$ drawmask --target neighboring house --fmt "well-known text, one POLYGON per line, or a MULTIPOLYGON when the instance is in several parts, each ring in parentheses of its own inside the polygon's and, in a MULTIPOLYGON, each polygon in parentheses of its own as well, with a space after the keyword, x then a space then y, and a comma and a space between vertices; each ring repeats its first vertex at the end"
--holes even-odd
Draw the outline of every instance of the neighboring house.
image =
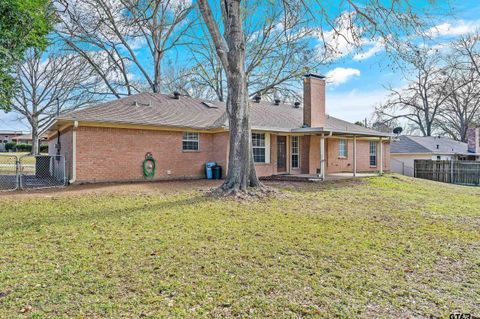
POLYGON ((13 139, 24 134, 22 131, 16 131, 4 130, 0 130, 0 152, 4 152, 5 150, 5 144, 13 141, 13 139))
POLYGON ((12 138, 12 141, 18 144, 32 144, 32 135, 30 134, 26 134, 22 135, 16 136, 12 138))
POLYGON ((444 137, 400 136, 391 142, 391 171, 410 176, 414 176, 414 160, 418 159, 439 160, 480 160, 480 151, 468 149, 468 144, 444 137))
MULTIPOLYGON (((143 180, 142 163, 147 152, 151 152, 156 161, 156 174, 154 179, 204 178, 204 162, 215 161, 226 170, 229 150, 228 122, 225 104, 220 102, 209 102, 182 96, 147 93, 143 93, 60 115, 42 134, 49 142, 49 151, 52 155, 58 152, 66 157, 68 174, 72 182, 94 182, 143 180)), ((389 169, 390 135, 379 132, 326 115, 325 110, 325 77, 310 74, 304 78, 304 105, 256 100, 250 102, 253 150, 256 170, 259 176, 268 176, 278 174, 294 174, 317 175, 324 179, 329 174, 340 172, 381 172, 389 169)))

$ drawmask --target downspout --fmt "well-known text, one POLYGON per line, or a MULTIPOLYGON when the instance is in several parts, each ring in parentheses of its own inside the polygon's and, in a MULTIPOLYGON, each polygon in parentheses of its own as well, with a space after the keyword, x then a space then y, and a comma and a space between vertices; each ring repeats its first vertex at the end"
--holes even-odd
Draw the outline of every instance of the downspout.
POLYGON ((78 121, 74 121, 74 123, 72 133, 72 179, 69 180, 69 184, 71 184, 75 182, 76 180, 76 133, 78 126, 78 121))
MULTIPOLYGON (((60 156, 61 152, 60 132, 60 131, 57 127, 57 156, 60 156)), ((58 118, 59 116, 59 112, 60 108, 59 103, 59 99, 57 96, 57 106, 56 117, 58 118)))

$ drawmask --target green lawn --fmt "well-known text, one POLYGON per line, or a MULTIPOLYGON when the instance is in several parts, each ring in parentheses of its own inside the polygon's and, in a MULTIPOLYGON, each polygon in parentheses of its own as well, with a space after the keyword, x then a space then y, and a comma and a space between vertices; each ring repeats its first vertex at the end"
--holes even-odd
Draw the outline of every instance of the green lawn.
POLYGON ((159 191, 114 194, 98 192, 52 196, 0 197, 0 318, 24 317, 39 318, 127 318, 204 317, 299 318, 399 318, 448 317, 451 312, 458 311, 480 315, 480 188, 470 188, 390 176, 352 181, 331 182, 324 184, 294 184, 282 186, 277 198, 245 202, 206 198, 199 190, 165 194, 159 191))
POLYGON ((16 156, 20 159, 22 156, 23 158, 23 162, 27 164, 34 164, 35 160, 34 156, 30 156, 30 154, 26 152, 1 152, 0 155, 0 164, 15 164, 16 156))

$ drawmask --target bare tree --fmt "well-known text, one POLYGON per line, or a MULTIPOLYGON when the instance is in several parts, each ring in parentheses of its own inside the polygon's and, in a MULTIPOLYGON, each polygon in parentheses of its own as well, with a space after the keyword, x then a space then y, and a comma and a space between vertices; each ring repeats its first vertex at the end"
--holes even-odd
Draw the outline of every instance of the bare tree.
MULTIPOLYGON (((247 73, 246 40, 244 29, 241 0, 225 0, 220 2, 221 20, 216 20, 208 0, 199 0, 198 3, 202 17, 206 25, 217 55, 225 71, 227 83, 227 113, 229 121, 230 137, 230 146, 228 170, 228 174, 219 191, 224 194, 233 194, 247 191, 247 186, 256 187, 261 186, 255 172, 251 147, 251 137, 249 117, 249 104, 247 84, 248 80, 247 73)), ((347 7, 338 9, 347 9, 353 12, 347 16, 352 26, 356 28, 353 39, 347 38, 348 42, 359 43, 355 40, 364 36, 376 37, 380 36, 384 39, 385 47, 389 46, 399 33, 415 32, 421 24, 418 15, 412 8, 409 1, 394 1, 384 6, 381 1, 375 0, 364 2, 347 0, 347 7)), ((328 2, 319 0, 315 1, 297 0, 299 1, 277 1, 284 11, 285 22, 301 8, 311 11, 311 15, 322 22, 326 21, 332 25, 336 18, 329 15, 328 2)), ((335 27, 332 32, 336 34, 335 27)))
POLYGON ((230 139, 228 174, 223 184, 219 189, 221 193, 229 194, 247 191, 247 187, 257 187, 261 186, 255 171, 251 146, 251 130, 249 118, 249 110, 246 72, 245 68, 246 54, 245 39, 241 14, 240 0, 226 0, 221 2, 221 9, 223 21, 224 33, 223 37, 207 0, 200 0, 198 4, 202 15, 213 41, 218 56, 226 73, 227 79, 227 112, 229 121, 230 139))
POLYGON ((21 117, 27 120, 31 128, 32 136, 32 154, 38 154, 38 144, 39 132, 50 123, 57 112, 64 110, 83 106, 93 101, 92 92, 97 83, 91 69, 87 66, 77 56, 52 54, 46 55, 36 51, 30 51, 26 56, 23 62, 17 65, 15 76, 16 84, 19 88, 15 91, 11 106, 12 111, 19 113, 21 117))
POLYGON ((414 124, 423 136, 432 136, 436 127, 441 112, 445 102, 459 86, 453 80, 453 70, 445 66, 443 62, 443 58, 436 50, 432 50, 427 47, 420 48, 413 46, 410 52, 404 52, 403 58, 410 62, 412 67, 404 73, 404 79, 407 83, 404 87, 397 89, 389 87, 390 92, 390 97, 388 101, 376 108, 376 114, 379 119, 383 119, 387 122, 400 119, 405 119, 414 124), (449 84, 454 83, 453 87, 449 84))
POLYGON ((480 31, 477 30, 477 32, 463 36, 453 44, 456 55, 457 53, 456 60, 459 65, 462 65, 468 69, 473 69, 480 76, 480 31))
POLYGON ((427 45, 417 46, 411 44, 406 46, 401 56, 411 67, 404 72, 404 80, 408 83, 403 87, 398 89, 388 88, 391 92, 389 101, 377 107, 375 116, 377 121, 389 122, 400 119, 406 119, 409 126, 425 136, 430 136, 435 133, 444 134, 461 141, 466 141, 466 131, 469 125, 477 120, 480 113, 479 88, 478 55, 477 37, 473 35, 468 35, 439 49, 427 45))
POLYGON ((467 142, 467 130, 470 125, 477 123, 480 119, 480 75, 473 66, 469 69, 458 68, 456 64, 449 66, 453 68, 453 75, 449 81, 447 89, 442 93, 448 95, 439 114, 438 121, 438 127, 445 133, 455 139, 463 142, 467 142))
POLYGON ((172 61, 168 63, 164 69, 162 89, 165 92, 174 92, 176 91, 183 95, 195 98, 202 98, 208 100, 216 100, 217 98, 215 94, 207 87, 202 83, 200 83, 196 72, 191 68, 187 66, 179 66, 172 61))
MULTIPOLYGON (((241 5, 242 20, 245 37, 246 54, 245 69, 249 96, 260 94, 269 99, 273 99, 280 91, 284 100, 292 96, 298 97, 298 78, 308 72, 312 72, 325 62, 325 58, 320 58, 312 44, 312 39, 316 34, 316 30, 308 25, 314 20, 305 11, 302 6, 298 6, 298 10, 289 11, 288 17, 279 2, 272 1, 264 2, 244 1, 241 5), (262 19, 258 19, 258 15, 262 15, 262 19)), ((196 41, 189 46, 194 64, 191 68, 190 74, 193 81, 205 87, 208 96, 212 96, 221 101, 225 100, 227 86, 225 73, 221 63, 215 51, 215 47, 211 39, 207 37, 196 37, 196 41)))
POLYGON ((56 0, 61 23, 57 32, 69 47, 93 67, 104 83, 104 94, 109 94, 119 98, 124 95, 130 95, 146 89, 154 92, 160 92, 162 83, 162 60, 169 51, 183 44, 185 32, 192 26, 195 20, 187 18, 193 7, 190 0, 56 0))

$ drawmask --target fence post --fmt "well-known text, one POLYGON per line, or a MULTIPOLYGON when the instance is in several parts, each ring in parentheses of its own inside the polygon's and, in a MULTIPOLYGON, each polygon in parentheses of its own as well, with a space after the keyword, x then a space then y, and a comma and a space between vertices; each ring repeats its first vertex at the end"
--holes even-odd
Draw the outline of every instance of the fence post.
POLYGON ((15 156, 15 173, 16 185, 16 189, 20 189, 20 184, 19 167, 19 161, 18 156, 15 156))
POLYGON ((450 183, 452 183, 453 185, 454 181, 454 162, 452 158, 450 161, 450 183))

